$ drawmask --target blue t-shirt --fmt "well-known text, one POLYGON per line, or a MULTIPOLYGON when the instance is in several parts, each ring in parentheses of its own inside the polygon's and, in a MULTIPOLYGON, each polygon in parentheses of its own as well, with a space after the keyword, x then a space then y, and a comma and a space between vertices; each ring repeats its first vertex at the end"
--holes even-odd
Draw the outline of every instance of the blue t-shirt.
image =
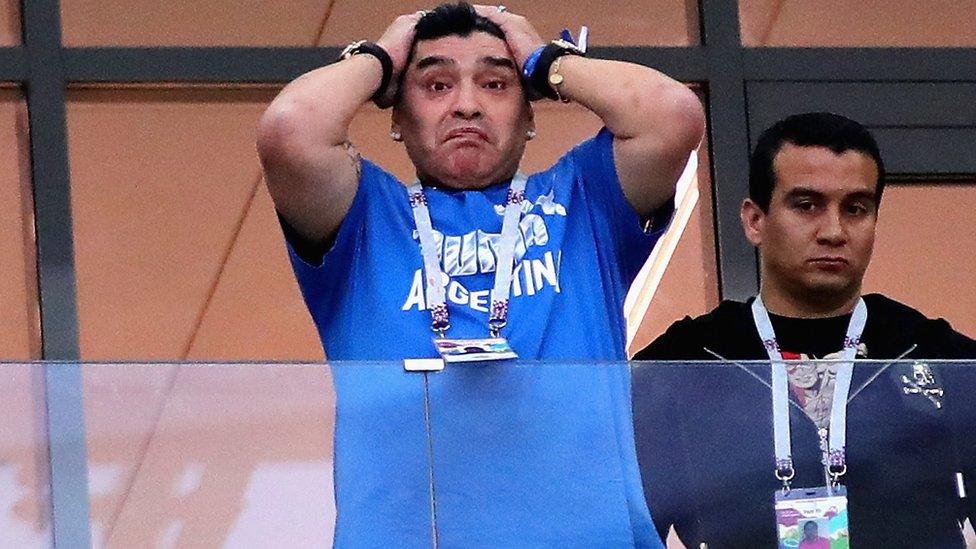
MULTIPOLYGON (((626 331, 623 307, 626 292, 670 218, 671 204, 656 218, 652 232, 643 231, 639 217, 623 196, 613 160, 612 135, 606 128, 568 153, 549 169, 528 177, 511 293, 508 325, 502 332, 521 359, 625 360, 626 331)), ((331 247, 319 265, 309 265, 289 246, 290 257, 302 292, 317 327, 327 355, 331 360, 395 360, 438 356, 434 347, 423 282, 422 256, 405 185, 373 163, 363 160, 359 189, 331 247)), ((442 271, 450 277, 446 292, 452 327, 446 336, 456 338, 487 338, 490 294, 495 278, 496 249, 509 183, 505 182, 481 190, 463 191, 428 187, 426 191, 436 239, 441 246, 442 271)))
MULTIPOLYGON (((567 368, 458 367, 430 379, 430 425, 424 424, 424 385, 411 374, 336 364, 333 369, 338 401, 335 462, 337 507, 336 545, 364 545, 390 539, 428 544, 425 522, 428 450, 438 487, 438 525, 446 541, 477 540, 476 546, 512 546, 563 539, 582 545, 661 547, 644 500, 634 445, 628 367, 619 362, 568 374, 567 368), (505 388, 493 400, 485 396, 489 387, 505 388), (429 450, 424 444, 426 427, 434 432, 429 450)), ((612 135, 605 129, 564 156, 552 168, 528 177, 516 251, 508 326, 502 331, 522 360, 622 361, 625 357, 624 297, 674 209, 670 203, 647 234, 622 192, 613 160, 612 135)), ((392 360, 436 356, 423 284, 422 258, 405 184, 372 163, 363 160, 359 188, 332 246, 318 265, 309 265, 289 246, 291 261, 330 360, 392 360)), ((509 182, 474 191, 427 188, 426 192, 444 273, 450 278, 446 291, 452 326, 448 337, 487 337, 490 293, 495 277, 496 252, 509 182)))

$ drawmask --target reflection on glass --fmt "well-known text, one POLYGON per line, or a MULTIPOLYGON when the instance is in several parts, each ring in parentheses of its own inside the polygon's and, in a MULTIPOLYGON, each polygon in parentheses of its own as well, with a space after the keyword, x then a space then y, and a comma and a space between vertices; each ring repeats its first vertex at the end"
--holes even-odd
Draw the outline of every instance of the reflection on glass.
MULTIPOLYGON (((334 539, 339 546, 431 545, 435 534, 441 545, 515 546, 548 544, 553 534, 603 547, 607 539, 652 542, 657 534, 645 507, 645 499, 659 531, 673 530, 691 548, 704 537, 719 546, 765 547, 774 534, 772 494, 783 486, 774 475, 769 361, 716 362, 508 363, 456 364, 433 374, 407 372, 399 362, 308 364, 81 364, 92 542, 95 547, 253 546, 322 547, 334 539), (632 397, 619 392, 630 384, 632 397)), ((870 547, 917 546, 962 547, 964 535, 956 519, 965 511, 960 495, 976 485, 976 363, 919 359, 857 361, 846 402, 846 472, 839 478, 850 492, 851 537, 870 547)), ((0 367, 0 388, 18 392, 2 409, 0 484, 0 543, 5 547, 47 547, 51 545, 44 407, 38 384, 44 365, 7 364, 0 367)), ((823 483, 817 430, 801 400, 789 405, 795 488, 823 483)), ((828 371, 836 361, 803 361, 812 371, 828 371)), ((68 501, 57 512, 76 512, 68 501)))
POLYGON ((780 0, 739 0, 742 43, 750 47, 770 46, 881 47, 973 47, 976 43, 976 34, 972 29, 972 21, 976 20, 976 3, 956 0, 934 0, 923 2, 912 0, 865 0, 854 2, 842 0, 826 0, 815 2, 780 0))
MULTIPOLYGON (((666 532, 672 526, 688 547, 697 547, 704 538, 712 547, 776 547, 773 494, 784 485, 774 474, 770 363, 745 361, 738 363, 686 364, 632 363, 634 421, 637 448, 645 494, 659 530, 666 532)), ((969 361, 943 362, 921 359, 896 361, 857 361, 846 406, 846 472, 838 478, 848 491, 852 544, 870 547, 964 547, 964 536, 971 538, 971 529, 964 533, 955 518, 965 511, 966 500, 960 500, 960 479, 967 486, 976 486, 976 407, 968 396, 976 387, 976 363, 969 361), (910 518, 926 515, 924 526, 910 518)), ((824 486, 824 476, 816 426, 799 396, 788 405, 794 488, 824 486)), ((805 361, 800 364, 822 372, 836 366, 836 362, 805 361)), ((969 507, 968 514, 973 519, 976 508, 969 507)), ((787 363, 788 372, 797 362, 787 363)))
POLYGON ((919 309, 930 317, 945 317, 957 330, 976 338, 976 291, 971 274, 976 271, 976 256, 970 251, 976 249, 976 228, 972 214, 976 205, 976 181, 934 184, 890 185, 886 187, 879 212, 877 234, 872 262, 864 281, 865 291, 882 293, 919 309))
POLYGON ((83 367, 83 377, 93 545, 105 547, 251 546, 266 547, 310 547, 328 545, 335 523, 332 447, 336 400, 329 368, 321 365, 87 365, 83 367))
MULTIPOLYGON (((61 0, 64 41, 67 46, 290 46, 338 45, 361 39, 377 39, 397 15, 430 8, 437 3, 422 0, 353 2, 348 0, 325 2, 317 0, 297 0, 288 2, 286 10, 277 2, 266 1, 241 3, 233 0, 212 0, 204 3, 115 0, 61 0)), ((575 0, 562 1, 557 11, 545 3, 526 0, 515 0, 506 4, 510 11, 526 15, 544 37, 554 37, 566 24, 590 26, 593 45, 689 45, 698 43, 697 3, 690 0, 646 0, 616 4, 609 10, 605 4, 575 0)))
POLYGON ((0 370, 0 423, 3 427, 0 431, 0 547, 51 547, 51 504, 49 494, 49 473, 43 367, 38 365, 16 364, 2 364, 0 370))
POLYGON ((322 359, 321 347, 291 273, 281 235, 254 150, 254 128, 275 90, 193 89, 141 90, 69 90, 67 108, 81 353, 85 359, 322 359))

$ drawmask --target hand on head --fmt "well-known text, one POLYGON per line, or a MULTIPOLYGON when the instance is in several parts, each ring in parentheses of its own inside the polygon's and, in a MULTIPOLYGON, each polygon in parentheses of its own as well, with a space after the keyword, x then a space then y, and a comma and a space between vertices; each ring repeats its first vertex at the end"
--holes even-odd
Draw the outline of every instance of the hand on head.
POLYGON ((500 8, 500 6, 474 5, 476 12, 480 15, 490 20, 499 26, 505 34, 507 44, 515 59, 520 70, 531 53, 544 44, 543 39, 529 21, 525 17, 500 8))
POLYGON ((385 106, 391 105, 396 94, 399 76, 406 67, 414 39, 417 24, 426 12, 421 11, 399 16, 390 24, 376 43, 390 55, 393 65, 393 76, 381 103, 385 106))
POLYGON ((404 68, 410 53, 416 30, 417 23, 426 12, 421 11, 399 16, 390 24, 376 43, 385 49, 392 59, 395 74, 400 73, 404 68))

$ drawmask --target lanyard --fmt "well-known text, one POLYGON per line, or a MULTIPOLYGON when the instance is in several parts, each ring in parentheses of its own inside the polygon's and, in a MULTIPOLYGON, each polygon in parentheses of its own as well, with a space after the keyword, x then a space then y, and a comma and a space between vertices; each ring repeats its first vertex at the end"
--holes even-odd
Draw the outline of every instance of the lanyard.
MULTIPOLYGON (((492 337, 498 337, 501 329, 507 325, 509 298, 514 265, 514 254, 519 235, 518 225, 521 217, 521 206, 528 177, 519 172, 512 179, 507 195, 502 228, 497 248, 497 260, 494 284, 491 294, 491 304, 489 320, 489 331, 492 337)), ((408 189, 408 195, 420 242, 426 286, 425 294, 427 305, 431 312, 431 329, 442 337, 450 327, 450 319, 447 307, 445 289, 447 278, 441 269, 440 248, 436 243, 426 195, 420 182, 416 180, 408 189)))
MULTIPOLYGON (((772 388, 774 439, 776 463, 776 476, 787 486, 794 473, 792 460, 789 415, 788 377, 785 363, 768 314, 761 297, 757 296, 752 305, 752 313, 757 330, 770 359, 772 368, 772 388)), ((834 481, 846 472, 846 407, 853 375, 853 367, 858 345, 867 319, 867 310, 863 299, 859 299, 851 317, 840 356, 843 361, 838 366, 830 417, 829 436, 825 466, 834 481)))

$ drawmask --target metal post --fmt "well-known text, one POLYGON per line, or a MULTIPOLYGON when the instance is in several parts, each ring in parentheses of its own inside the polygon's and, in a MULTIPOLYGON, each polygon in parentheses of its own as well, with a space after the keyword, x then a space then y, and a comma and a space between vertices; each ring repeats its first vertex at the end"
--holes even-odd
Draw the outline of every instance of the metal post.
MULTIPOLYGON (((26 91, 29 118, 31 163, 34 200, 42 338, 42 359, 47 360, 77 361, 79 357, 76 292, 66 126, 65 89, 61 59, 61 37, 59 0, 22 0, 22 24, 28 72, 26 91)), ((85 428, 82 401, 81 367, 77 364, 48 364, 45 374, 49 448, 53 539, 56 547, 90 547, 90 529, 85 428)))
POLYGON ((748 131, 742 47, 740 40, 738 6, 735 0, 701 0, 702 36, 709 67, 708 93, 715 220, 721 298, 742 300, 757 293, 759 282, 756 252, 743 235, 739 218, 740 203, 748 195, 748 131))

